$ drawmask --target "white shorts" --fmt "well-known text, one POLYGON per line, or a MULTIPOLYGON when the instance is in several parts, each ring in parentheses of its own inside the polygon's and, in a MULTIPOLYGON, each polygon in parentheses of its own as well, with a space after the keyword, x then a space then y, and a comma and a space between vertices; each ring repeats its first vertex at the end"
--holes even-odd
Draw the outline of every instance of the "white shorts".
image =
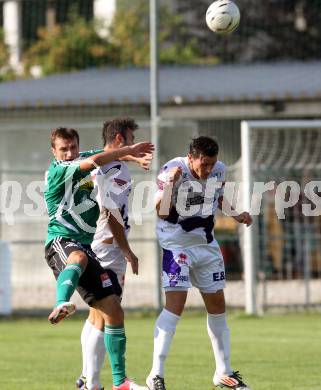
POLYGON ((181 250, 171 250, 163 249, 163 286, 166 291, 185 290, 193 286, 197 288, 202 292, 207 293, 213 293, 225 288, 225 269, 223 257, 218 244, 214 246, 210 245, 198 246, 181 250))
POLYGON ((92 249, 95 253, 99 259, 102 267, 106 269, 110 269, 116 273, 119 283, 123 290, 124 287, 126 270, 127 266, 127 262, 121 250, 118 246, 114 246, 113 244, 100 243, 93 246, 92 245, 92 249))

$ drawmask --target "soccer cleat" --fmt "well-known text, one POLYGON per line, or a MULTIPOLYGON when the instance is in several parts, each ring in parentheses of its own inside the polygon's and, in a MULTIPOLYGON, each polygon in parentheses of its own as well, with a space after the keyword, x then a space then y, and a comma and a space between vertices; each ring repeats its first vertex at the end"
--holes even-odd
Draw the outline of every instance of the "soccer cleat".
POLYGON ((141 386, 134 383, 133 381, 126 378, 125 382, 118 386, 114 385, 113 386, 112 390, 147 390, 149 389, 144 386, 141 386))
POLYGON ((82 375, 77 379, 76 384, 76 388, 83 389, 85 388, 86 379, 85 376, 82 375))
POLYGON ((65 302, 54 308, 54 309, 50 315, 49 314, 48 321, 52 324, 56 324, 58 323, 65 318, 71 315, 76 311, 76 307, 74 303, 70 302, 65 302))
MULTIPOLYGON (((81 390, 88 390, 88 386, 87 388, 86 383, 87 381, 85 376, 82 375, 77 379, 76 384, 76 388, 79 388, 81 390)), ((104 388, 102 387, 95 387, 95 389, 93 390, 104 390, 104 388)))
POLYGON ((164 378, 161 377, 157 375, 155 377, 149 376, 147 377, 146 382, 147 385, 150 390, 166 390, 164 379, 164 378))
POLYGON ((239 372, 240 371, 235 371, 230 374, 231 375, 227 375, 217 376, 215 373, 213 380, 214 385, 223 388, 227 388, 235 390, 251 390, 242 380, 242 378, 239 372))

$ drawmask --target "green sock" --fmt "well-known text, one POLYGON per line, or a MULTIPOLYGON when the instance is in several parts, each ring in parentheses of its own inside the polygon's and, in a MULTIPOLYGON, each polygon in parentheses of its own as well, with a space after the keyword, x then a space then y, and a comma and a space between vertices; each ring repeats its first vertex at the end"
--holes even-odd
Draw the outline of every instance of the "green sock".
POLYGON ((78 285, 80 277, 83 271, 81 266, 78 264, 68 264, 65 268, 59 275, 57 281, 56 306, 64 302, 68 302, 78 285))
POLYGON ((114 326, 106 325, 105 328, 104 342, 109 356, 110 365, 112 371, 113 383, 116 387, 120 385, 126 380, 125 363, 126 339, 124 325, 114 326))

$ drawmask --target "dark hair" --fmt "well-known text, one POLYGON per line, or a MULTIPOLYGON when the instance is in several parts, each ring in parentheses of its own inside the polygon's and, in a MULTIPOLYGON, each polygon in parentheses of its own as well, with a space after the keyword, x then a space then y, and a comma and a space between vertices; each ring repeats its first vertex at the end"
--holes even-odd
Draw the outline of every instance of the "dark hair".
POLYGON ((211 157, 217 156, 219 151, 219 146, 216 140, 212 138, 205 136, 200 136, 200 137, 193 139, 189 147, 189 153, 194 157, 198 157, 201 155, 211 157))
POLYGON ((67 139, 69 140, 76 139, 79 146, 79 135, 77 131, 75 129, 71 128, 61 127, 57 127, 59 128, 52 129, 51 134, 51 145, 54 149, 55 145, 55 140, 58 138, 67 139))
POLYGON ((135 131, 138 127, 138 126, 134 119, 127 117, 119 117, 121 118, 116 118, 112 120, 104 122, 103 126, 102 135, 103 140, 104 144, 105 145, 114 141, 117 135, 117 134, 121 134, 126 140, 126 130, 129 129, 133 131, 135 131))

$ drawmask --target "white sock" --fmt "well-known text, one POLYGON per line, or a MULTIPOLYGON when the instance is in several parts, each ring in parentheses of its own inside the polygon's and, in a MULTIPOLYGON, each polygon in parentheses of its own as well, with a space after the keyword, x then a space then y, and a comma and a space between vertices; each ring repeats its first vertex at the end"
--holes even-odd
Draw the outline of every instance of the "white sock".
POLYGON ((227 325, 226 318, 226 313, 216 315, 214 314, 208 314, 207 319, 207 326, 208 334, 210 338, 212 345, 215 359, 216 363, 216 375, 230 375, 232 372, 230 364, 230 334, 229 329, 227 325))
POLYGON ((81 337, 82 355, 83 366, 82 371, 82 376, 86 377, 86 345, 91 331, 94 327, 91 322, 88 319, 86 320, 81 333, 81 337))
POLYGON ((86 386, 88 390, 92 390, 97 388, 101 388, 100 381, 100 373, 102 365, 105 359, 106 350, 104 342, 104 332, 94 327, 93 328, 90 333, 89 339, 87 340, 86 349, 86 386))
POLYGON ((164 366, 176 328, 176 326, 180 318, 181 317, 165 309, 163 309, 158 318, 155 325, 154 330, 154 345, 153 360, 153 364, 151 372, 152 377, 158 375, 164 379, 164 366))

